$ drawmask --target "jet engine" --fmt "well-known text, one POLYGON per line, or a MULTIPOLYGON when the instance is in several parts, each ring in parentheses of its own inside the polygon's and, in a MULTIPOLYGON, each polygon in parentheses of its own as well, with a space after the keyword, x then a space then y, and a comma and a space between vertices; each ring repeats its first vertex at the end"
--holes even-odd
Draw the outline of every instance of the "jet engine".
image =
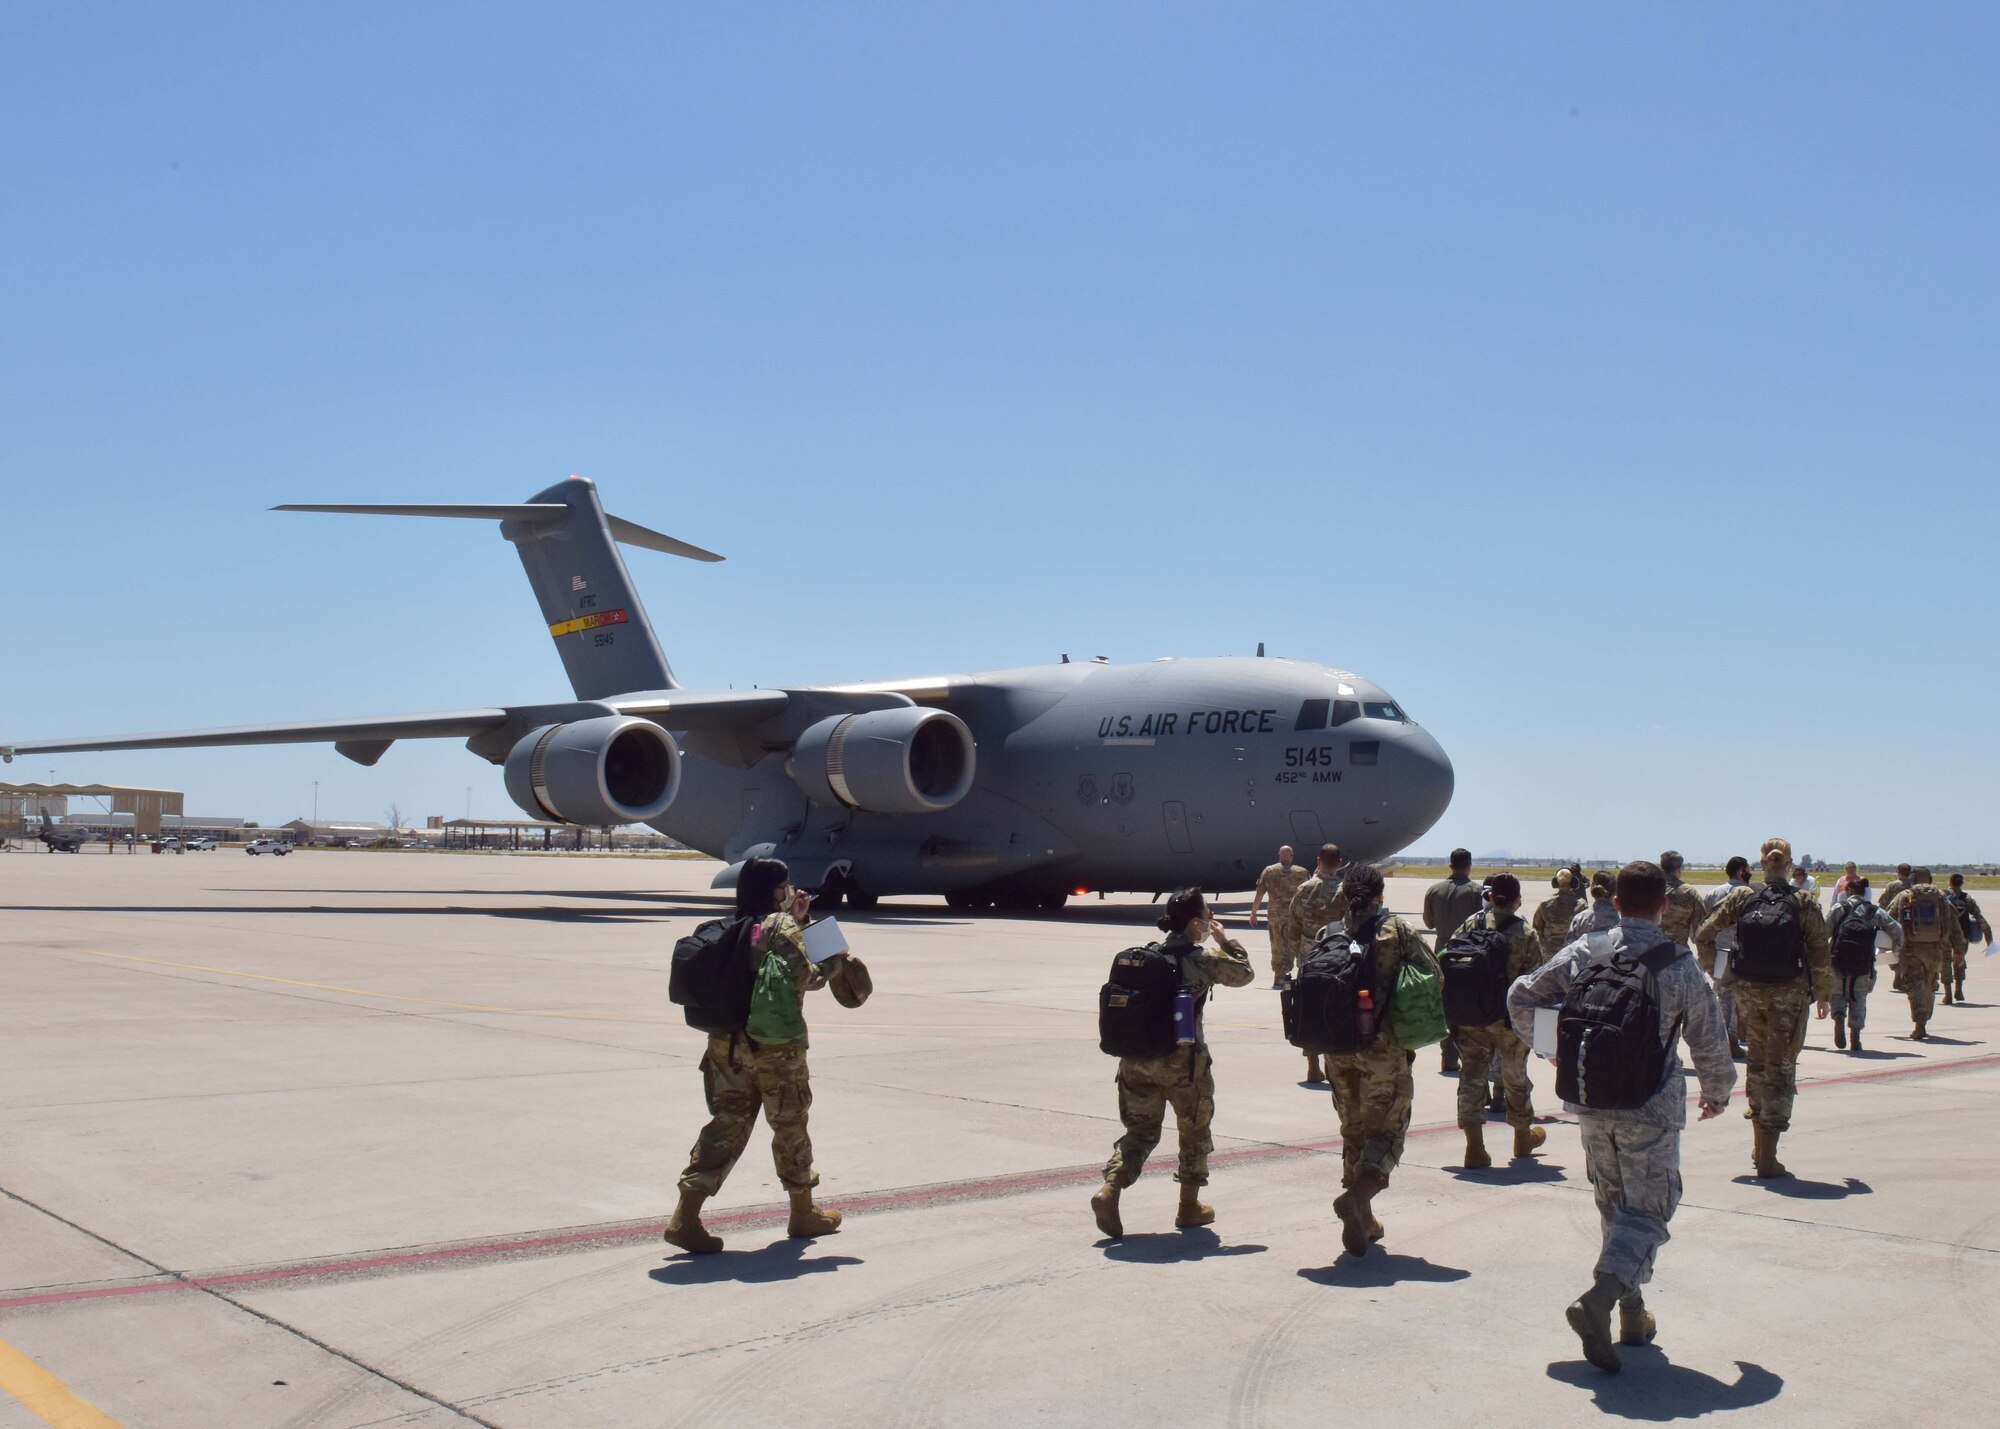
POLYGON ((901 707, 830 717, 807 728, 797 742, 788 770, 801 789, 817 805, 885 814, 916 814, 939 811, 955 805, 971 790, 975 770, 975 745, 969 728, 957 717, 941 710, 901 707))
POLYGON ((511 798, 532 817, 590 826, 646 822, 663 814, 674 801, 680 781, 680 752, 671 734, 650 721, 634 717, 609 715, 536 728, 517 742, 504 763, 505 786, 511 798))

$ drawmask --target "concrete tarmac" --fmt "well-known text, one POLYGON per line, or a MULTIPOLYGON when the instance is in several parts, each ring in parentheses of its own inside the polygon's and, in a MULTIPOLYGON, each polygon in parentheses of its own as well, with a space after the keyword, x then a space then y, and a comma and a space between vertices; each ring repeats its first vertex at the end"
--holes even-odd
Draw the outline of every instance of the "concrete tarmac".
MULTIPOLYGON (((1753 1182, 1741 1102, 1685 1137, 1685 1197, 1649 1297, 1662 1332, 1613 1379, 1585 1365, 1561 1312, 1589 1280, 1598 1227, 1575 1128, 1560 1119, 1548 1064, 1534 1063, 1538 1111, 1556 1116, 1541 1157, 1464 1172, 1451 1079, 1419 1053, 1414 1131, 1381 1213, 1388 1240, 1359 1263, 1339 1254, 1337 1127, 1327 1090, 1301 1085, 1302 1058, 1281 1040, 1264 931, 1244 928, 1245 897, 1223 900, 1260 973, 1255 987, 1218 993, 1208 1017, 1219 1082, 1211 1229, 1174 1231, 1173 1130, 1126 1203, 1126 1240, 1103 1242, 1086 1205, 1118 1126, 1110 1061, 1095 1049, 1095 993, 1113 952, 1152 934, 1144 898, 1090 899, 1054 915, 962 916, 927 898, 842 917, 878 988, 863 1010, 812 999, 813 1133, 823 1201, 850 1212, 838 1236, 791 1242, 762 1128, 711 1213, 729 1251, 697 1261, 658 1241, 685 1155, 703 1119, 696 1035, 664 996, 672 940, 725 906, 703 861, 302 851, 288 858, 0 855, 0 1390, 0 1425, 429 1426, 1211 1424, 1526 1424, 1715 1416, 1748 1423, 1990 1423, 1988 1356, 2000 1325, 1999 960, 1971 957, 1971 1005, 1937 1010, 1938 1041, 1911 1043, 1906 1003, 1881 981, 1862 1057, 1832 1051, 1829 1023, 1812 1025, 1785 1182, 1753 1182)), ((1391 907, 1414 918, 1425 884, 1392 879, 1391 907)))

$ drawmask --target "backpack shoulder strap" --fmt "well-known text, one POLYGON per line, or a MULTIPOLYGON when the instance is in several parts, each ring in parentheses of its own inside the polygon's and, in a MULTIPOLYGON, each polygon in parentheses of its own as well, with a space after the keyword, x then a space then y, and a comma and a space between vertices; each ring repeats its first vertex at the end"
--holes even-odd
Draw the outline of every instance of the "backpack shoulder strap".
POLYGON ((1666 969, 1680 956, 1679 945, 1668 942, 1651 949, 1637 959, 1638 963, 1649 971, 1656 974, 1666 969))

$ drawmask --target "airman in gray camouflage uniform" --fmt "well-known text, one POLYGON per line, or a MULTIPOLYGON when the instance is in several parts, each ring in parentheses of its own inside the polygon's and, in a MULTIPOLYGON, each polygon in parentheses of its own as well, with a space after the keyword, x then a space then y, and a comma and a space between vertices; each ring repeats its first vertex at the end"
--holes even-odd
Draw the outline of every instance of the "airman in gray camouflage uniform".
MULTIPOLYGON (((1780 1135, 1789 1128, 1796 1091, 1796 1063, 1804 1042, 1810 1009, 1823 1019, 1829 1015, 1833 981, 1827 928, 1817 896, 1801 893, 1790 884, 1792 852, 1785 839, 1767 839, 1759 852, 1767 890, 1775 889, 1795 900, 1804 947, 1804 971, 1790 981, 1775 983, 1751 981, 1730 972, 1738 1020, 1746 1048, 1747 1115, 1753 1122, 1753 1164, 1758 1178, 1782 1177, 1789 1174, 1775 1156, 1780 1135)), ((1744 886, 1729 893, 1696 931, 1697 945, 1713 960, 1717 935, 1734 926, 1758 890, 1744 886)))
MULTIPOLYGON (((1629 1346, 1650 1343, 1658 1327, 1643 1301, 1643 1286, 1651 1280, 1658 1249, 1670 1239, 1668 1224, 1680 1200, 1680 1137, 1687 1120, 1686 1089, 1673 1031, 1678 1024, 1699 1078, 1701 1120, 1721 1114, 1736 1080, 1713 990, 1693 959, 1683 952, 1655 975, 1661 1038, 1668 1050, 1658 1091, 1643 1105, 1633 1110, 1596 1110, 1569 1104, 1580 1124, 1589 1176, 1600 1214, 1602 1235, 1592 1288, 1569 1307, 1567 1317, 1591 1363, 1615 1373, 1621 1364, 1610 1330, 1610 1306, 1619 1308, 1619 1341, 1629 1346)), ((1621 917, 1614 929, 1579 940, 1511 988, 1508 1007, 1517 1034, 1531 1039, 1535 1009, 1562 1005, 1571 985, 1593 958, 1624 949, 1638 956, 1668 941, 1657 923, 1664 906, 1665 876, 1655 864, 1633 863, 1620 872, 1618 887, 1621 917)))

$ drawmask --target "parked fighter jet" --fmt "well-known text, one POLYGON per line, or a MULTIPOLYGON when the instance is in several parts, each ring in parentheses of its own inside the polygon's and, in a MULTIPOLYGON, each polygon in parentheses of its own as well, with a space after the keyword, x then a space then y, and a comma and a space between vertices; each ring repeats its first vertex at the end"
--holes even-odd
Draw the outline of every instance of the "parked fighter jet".
POLYGON ((55 825, 45 809, 41 815, 41 825, 38 836, 48 852, 77 853, 89 837, 87 831, 80 829, 64 829, 55 825))
POLYGON ((1078 891, 1158 891, 1193 882, 1213 891, 1247 890, 1278 843, 1310 850, 1331 839, 1357 859, 1384 859, 1427 831, 1450 803, 1454 773, 1441 747, 1374 683, 1345 670, 1272 657, 1174 659, 1124 666, 1099 661, 827 687, 700 690, 677 682, 628 577, 618 542, 710 562, 722 557, 605 513, 593 482, 574 476, 518 505, 284 505, 277 510, 492 519, 518 551, 572 686, 571 702, 0 746, 0 755, 327 741, 353 761, 372 766, 398 738, 455 737, 503 771, 507 792, 531 817, 589 825, 643 823, 727 862, 719 887, 749 855, 785 858, 798 884, 869 907, 883 894, 942 893, 954 907, 1056 907, 1078 891))

